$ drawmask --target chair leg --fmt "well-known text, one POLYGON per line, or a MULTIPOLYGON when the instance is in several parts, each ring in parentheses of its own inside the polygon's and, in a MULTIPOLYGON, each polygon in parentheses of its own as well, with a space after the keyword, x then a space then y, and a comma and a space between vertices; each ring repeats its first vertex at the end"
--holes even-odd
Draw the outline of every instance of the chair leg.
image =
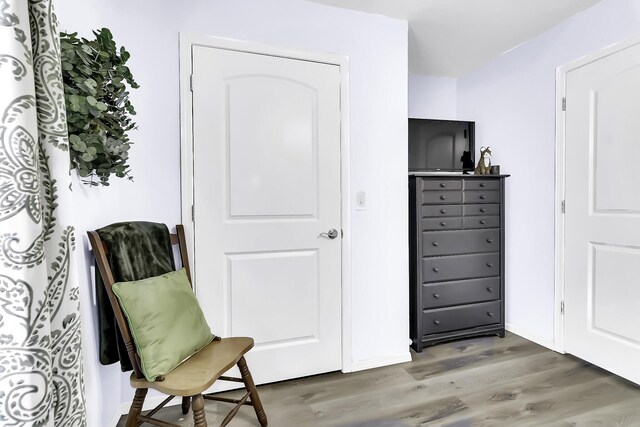
POLYGON ((256 387, 244 357, 241 357, 237 364, 241 374, 245 387, 250 394, 251 401, 253 405, 255 412, 259 422, 262 427, 266 427, 268 423, 267 417, 258 394, 256 387))
POLYGON ((144 388, 136 389, 134 398, 128 414, 126 422, 125 427, 137 427, 138 424, 137 417, 141 413, 143 405, 148 389, 144 388))
POLYGON ((189 412, 189 410, 191 403, 190 399, 191 400, 189 396, 185 396, 182 398, 181 411, 182 409, 182 414, 185 415, 189 412))
POLYGON ((202 394, 198 394, 191 397, 191 403, 193 412, 194 422, 194 427, 207 427, 207 425, 204 408, 204 400, 202 394))

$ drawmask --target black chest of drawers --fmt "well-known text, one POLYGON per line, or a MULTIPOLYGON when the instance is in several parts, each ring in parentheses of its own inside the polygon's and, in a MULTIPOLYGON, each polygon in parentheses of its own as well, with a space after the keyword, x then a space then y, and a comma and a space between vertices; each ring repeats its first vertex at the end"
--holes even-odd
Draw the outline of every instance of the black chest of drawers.
POLYGON ((496 334, 504 338, 504 180, 509 175, 467 176, 435 175, 421 176, 417 174, 409 176, 410 248, 410 331, 413 349, 420 352, 424 346, 453 339, 482 335, 496 334))

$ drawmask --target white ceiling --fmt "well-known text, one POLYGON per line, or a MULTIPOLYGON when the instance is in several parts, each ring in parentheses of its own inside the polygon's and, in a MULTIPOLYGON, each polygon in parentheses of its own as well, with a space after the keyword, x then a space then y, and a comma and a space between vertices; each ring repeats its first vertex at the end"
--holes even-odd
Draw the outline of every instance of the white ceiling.
POLYGON ((599 2, 601 0, 309 0, 314 2, 402 19, 409 21, 409 72, 413 74, 453 77, 463 76, 491 60, 556 25, 567 18, 599 2))

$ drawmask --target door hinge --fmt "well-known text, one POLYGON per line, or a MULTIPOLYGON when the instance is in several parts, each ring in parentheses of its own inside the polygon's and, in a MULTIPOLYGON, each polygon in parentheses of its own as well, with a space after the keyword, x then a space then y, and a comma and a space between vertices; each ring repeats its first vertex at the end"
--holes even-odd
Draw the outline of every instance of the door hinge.
POLYGON ((566 210, 566 204, 565 200, 562 200, 561 203, 561 213, 563 213, 564 214, 566 210))
POLYGON ((563 301, 562 300, 560 306, 561 314, 564 315, 565 311, 565 302, 563 301))
POLYGON ((192 222, 195 222, 195 205, 192 205, 191 211, 192 217, 192 222))
POLYGON ((562 111, 566 111, 566 97, 563 97, 562 100, 562 111))
POLYGON ((190 91, 193 92, 193 75, 194 74, 190 75, 190 83, 189 81, 190 87, 190 91))

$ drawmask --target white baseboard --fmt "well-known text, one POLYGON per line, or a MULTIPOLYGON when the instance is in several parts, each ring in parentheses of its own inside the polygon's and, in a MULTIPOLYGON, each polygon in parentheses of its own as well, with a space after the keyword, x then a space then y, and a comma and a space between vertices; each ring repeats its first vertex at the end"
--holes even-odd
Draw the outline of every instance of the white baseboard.
POLYGON ((558 351, 555 348, 555 344, 553 340, 544 339, 523 329, 514 326, 507 323, 505 325, 505 329, 510 332, 528 340, 535 343, 554 351, 558 351))
POLYGON ((407 352, 390 356, 386 356, 358 361, 353 362, 351 366, 351 372, 353 372, 370 369, 411 361, 411 354, 408 350, 407 352))

